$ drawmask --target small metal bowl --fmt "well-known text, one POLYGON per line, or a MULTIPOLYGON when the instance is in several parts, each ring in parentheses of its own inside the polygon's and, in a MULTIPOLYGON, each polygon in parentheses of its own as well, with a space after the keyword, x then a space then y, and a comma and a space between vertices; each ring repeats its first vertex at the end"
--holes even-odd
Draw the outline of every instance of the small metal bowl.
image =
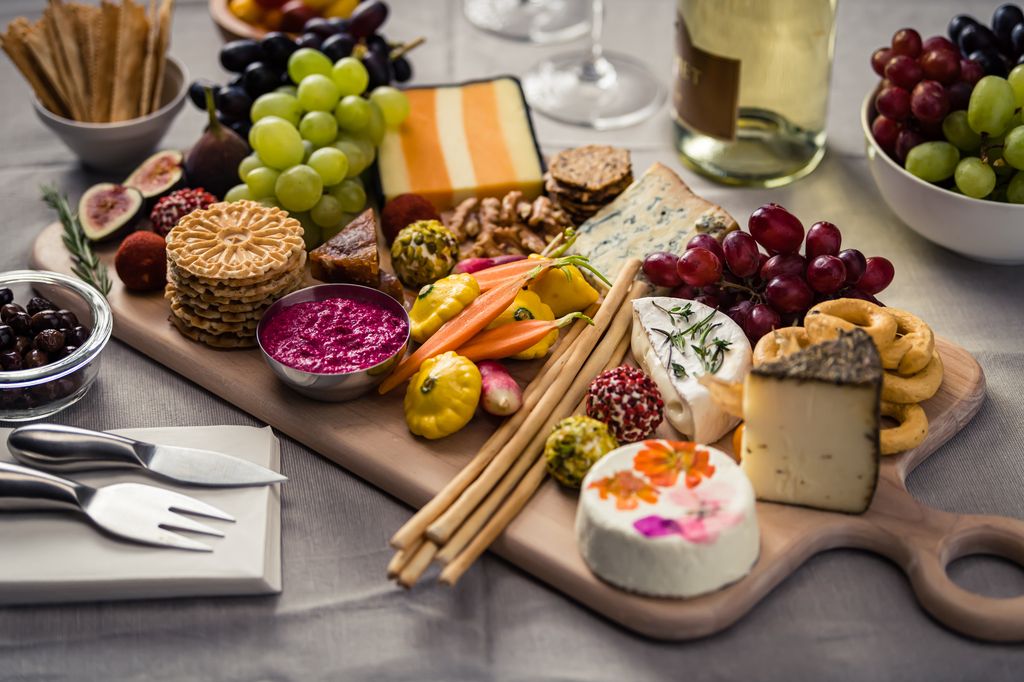
POLYGON ((410 325, 408 314, 402 305, 390 296, 375 289, 355 284, 324 284, 313 286, 297 291, 282 298, 269 307, 258 324, 256 338, 264 358, 276 375, 287 385, 302 395, 318 400, 332 402, 346 401, 362 396, 378 385, 392 372, 406 352, 409 343, 410 325), (326 300, 335 298, 347 298, 375 304, 392 310, 404 320, 406 328, 406 337, 404 343, 392 356, 380 363, 357 371, 333 374, 307 372, 286 365, 272 357, 261 344, 263 327, 284 309, 299 303, 326 300))
POLYGON ((25 304, 35 291, 55 304, 74 313, 81 323, 90 328, 90 335, 83 345, 63 358, 41 367, 12 371, 0 371, 0 422, 22 422, 51 416, 80 400, 91 389, 99 370, 100 356, 112 333, 113 317, 107 301, 97 290, 75 278, 53 272, 22 270, 0 273, 0 288, 11 288, 15 294, 15 302, 25 304))

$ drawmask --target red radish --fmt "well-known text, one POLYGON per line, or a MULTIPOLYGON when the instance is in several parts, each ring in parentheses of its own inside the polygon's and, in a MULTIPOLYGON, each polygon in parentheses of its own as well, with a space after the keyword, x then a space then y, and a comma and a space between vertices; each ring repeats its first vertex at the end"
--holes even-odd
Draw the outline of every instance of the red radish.
POLYGON ((505 255, 496 257, 482 258, 469 258, 458 262, 453 269, 453 274, 464 273, 472 273, 499 265, 526 259, 525 255, 505 255))
POLYGON ((519 410, 522 404, 522 392, 518 384, 505 367, 497 362, 488 360, 476 363, 482 378, 481 403, 482 407, 487 413, 497 416, 508 416, 519 410))

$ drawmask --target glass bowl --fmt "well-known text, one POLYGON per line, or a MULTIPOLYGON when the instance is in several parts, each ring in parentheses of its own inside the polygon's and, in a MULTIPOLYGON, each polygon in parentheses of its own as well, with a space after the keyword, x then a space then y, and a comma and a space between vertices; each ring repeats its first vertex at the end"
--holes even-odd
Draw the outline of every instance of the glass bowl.
POLYGON ((0 273, 0 288, 10 288, 14 294, 14 302, 24 306, 33 295, 43 296, 62 309, 70 310, 91 333, 86 341, 74 351, 62 358, 44 366, 14 371, 0 371, 0 422, 22 422, 48 417, 77 402, 89 391, 98 373, 100 356, 112 333, 113 319, 109 304, 97 290, 81 281, 66 275, 45 271, 18 270, 0 273))

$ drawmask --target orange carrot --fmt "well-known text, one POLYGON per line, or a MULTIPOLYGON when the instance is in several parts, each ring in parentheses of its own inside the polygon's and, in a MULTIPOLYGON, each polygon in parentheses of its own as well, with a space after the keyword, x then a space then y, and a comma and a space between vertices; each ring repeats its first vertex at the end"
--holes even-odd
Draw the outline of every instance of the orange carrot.
POLYGON ((584 319, 589 324, 594 324, 592 320, 584 314, 578 312, 568 314, 557 320, 527 320, 514 322, 481 332, 455 352, 475 362, 485 360, 497 360, 512 356, 529 348, 543 340, 551 331, 564 327, 576 319, 584 319))
POLYGON ((511 277, 519 276, 528 272, 539 265, 554 263, 553 259, 543 258, 529 258, 502 264, 472 273, 479 285, 482 293, 496 286, 511 277))
POLYGON ((401 362, 395 370, 380 386, 378 390, 382 394, 389 392, 416 373, 423 362, 432 357, 448 351, 457 349, 482 330, 502 313, 514 300, 519 291, 534 277, 544 273, 551 267, 551 263, 540 263, 528 272, 516 277, 507 278, 496 286, 481 294, 457 315, 446 323, 411 355, 401 362))

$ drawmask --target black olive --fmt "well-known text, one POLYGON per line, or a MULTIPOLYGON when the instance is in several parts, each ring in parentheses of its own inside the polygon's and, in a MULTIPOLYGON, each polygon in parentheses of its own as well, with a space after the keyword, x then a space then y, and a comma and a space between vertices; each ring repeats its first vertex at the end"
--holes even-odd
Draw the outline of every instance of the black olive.
POLYGON ((10 304, 13 300, 13 293, 10 288, 0 288, 0 306, 10 304))
POLYGON ((24 365, 21 355, 15 351, 6 351, 1 353, 0 354, 0 369, 7 371, 15 371, 23 369, 24 365))
POLYGON ((71 354, 77 350, 77 346, 67 345, 60 349, 57 353, 57 358, 62 358, 67 356, 71 354))
POLYGON ((0 349, 4 349, 14 346, 17 337, 12 328, 8 325, 0 324, 0 349))
POLYGON ((69 330, 79 325, 79 322, 76 315, 71 311, 64 309, 56 311, 61 320, 61 325, 59 328, 63 330, 69 330))
POLYGON ((14 303, 8 303, 0 307, 0 321, 8 324, 11 317, 18 313, 24 313, 25 309, 21 306, 14 303))
POLYGON ((29 301, 26 307, 27 311, 30 315, 34 315, 39 312, 47 310, 54 310, 57 308, 53 303, 46 299, 41 297, 32 297, 29 301))
POLYGON ((53 310, 45 310, 32 314, 31 320, 31 329, 35 334, 47 329, 58 329, 61 325, 61 317, 53 310))
POLYGON ((14 331, 18 336, 29 336, 31 333, 31 318, 25 311, 13 313, 6 322, 14 331))
POLYGON ((59 351, 65 344, 65 337, 64 333, 57 329, 44 329, 35 336, 34 343, 36 348, 51 354, 59 351))
POLYGON ((32 348, 32 339, 27 336, 17 336, 14 346, 14 350, 18 352, 20 356, 32 348))
POLYGON ((49 358, 46 352, 36 349, 34 349, 27 352, 24 356, 24 364, 26 368, 35 368, 44 366, 49 363, 49 358))
POLYGON ((71 345, 80 346, 89 338, 89 330, 80 325, 74 327, 65 334, 66 342, 71 345))

